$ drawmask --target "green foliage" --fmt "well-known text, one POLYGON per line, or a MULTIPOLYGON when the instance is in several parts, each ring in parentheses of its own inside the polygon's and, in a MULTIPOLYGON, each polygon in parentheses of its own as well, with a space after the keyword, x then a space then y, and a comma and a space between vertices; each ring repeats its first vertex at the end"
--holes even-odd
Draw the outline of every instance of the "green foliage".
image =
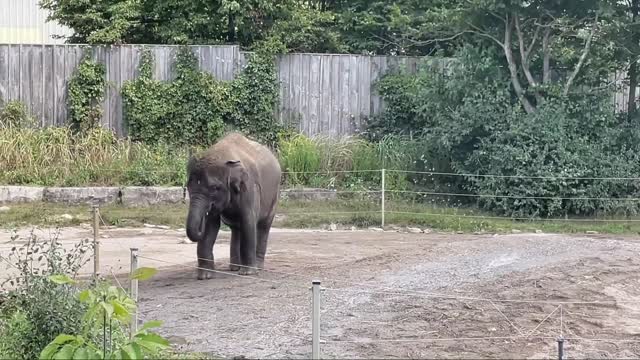
POLYGON ((228 98, 228 85, 214 79, 211 74, 198 69, 197 59, 189 48, 181 48, 176 58, 176 79, 170 83, 152 80, 153 59, 149 50, 144 51, 141 60, 139 77, 123 85, 122 92, 130 135, 133 140, 154 144, 159 143, 178 145, 210 144, 222 135, 224 127, 223 116, 227 111, 225 106, 228 98))
POLYGON ((608 180, 569 180, 556 177, 634 177, 638 171, 637 130, 629 126, 621 126, 611 110, 609 92, 574 92, 565 98, 558 86, 547 86, 547 96, 534 113, 525 113, 509 88, 509 81, 489 52, 466 46, 455 56, 459 61, 449 63, 450 70, 443 74, 424 69, 404 87, 398 75, 388 80, 392 111, 405 111, 404 115, 385 113, 388 119, 380 132, 400 132, 406 123, 423 134, 428 149, 423 166, 426 171, 447 172, 453 171, 462 174, 494 174, 502 177, 448 177, 439 175, 417 181, 431 181, 450 187, 449 191, 479 196, 477 203, 487 209, 501 214, 518 217, 536 217, 625 213, 634 215, 639 207, 632 201, 599 199, 633 197, 637 196, 639 188, 631 182, 608 180), (549 177, 549 179, 521 179, 528 176, 549 177), (407 110, 402 110, 403 103, 414 105, 407 110))
MULTIPOLYGON (((135 302, 120 288, 101 281, 92 289, 86 289, 78 294, 79 301, 87 305, 87 309, 83 317, 83 331, 77 335, 60 334, 41 351, 39 359, 75 358, 104 359, 142 359, 157 355, 169 347, 168 341, 162 337, 148 330, 160 326, 162 322, 156 321, 150 321, 144 324, 133 336, 131 340, 125 339, 126 327, 132 319, 132 313, 136 307, 135 302), (98 341, 92 339, 103 339, 98 341)), ((154 272, 146 268, 139 273, 146 276, 134 277, 140 280, 146 279, 152 276, 154 272)), ((65 276, 55 275, 49 278, 56 276, 59 280, 65 276)))
POLYGON ((0 111, 0 129, 15 128, 25 128, 34 127, 36 124, 36 120, 30 113, 25 104, 16 100, 6 102, 0 111))
POLYGON ((198 69, 197 59, 189 48, 181 48, 176 61, 176 79, 168 83, 151 79, 152 58, 148 51, 143 54, 140 67, 140 77, 123 85, 122 92, 130 135, 133 140, 149 143, 162 143, 183 146, 207 146, 218 140, 224 133, 226 126, 231 126, 269 145, 275 145, 281 127, 274 116, 274 109, 277 104, 279 91, 274 60, 275 54, 283 51, 281 43, 274 39, 263 42, 250 58, 246 67, 236 79, 230 82, 217 81, 210 73, 198 69))
POLYGON ((82 316, 85 306, 75 298, 75 290, 63 281, 50 281, 47 277, 53 274, 66 274, 73 277, 88 260, 88 252, 91 248, 91 243, 84 241, 78 243, 71 249, 65 249, 57 239, 57 235, 48 241, 37 238, 32 232, 23 245, 18 245, 20 240, 16 235, 12 239, 13 246, 6 260, 21 271, 4 283, 13 287, 0 304, 0 358, 31 359, 37 358, 41 350, 60 333, 80 331, 82 327, 82 316))
POLYGON ((85 57, 70 80, 68 86, 68 102, 69 118, 71 123, 75 130, 82 132, 86 132, 90 129, 99 125, 102 114, 102 108, 101 104, 104 98, 106 82, 105 77, 105 69, 104 65, 93 61, 85 57))
POLYGON ((67 127, 50 127, 38 129, 25 129, 13 128, 0 130, 0 163, 4 165, 0 175, 0 184, 25 184, 51 186, 124 185, 135 185, 146 186, 151 185, 180 186, 184 183, 186 175, 185 165, 187 156, 187 150, 163 144, 153 145, 133 142, 127 139, 119 139, 111 132, 100 126, 84 134, 75 134, 67 127))

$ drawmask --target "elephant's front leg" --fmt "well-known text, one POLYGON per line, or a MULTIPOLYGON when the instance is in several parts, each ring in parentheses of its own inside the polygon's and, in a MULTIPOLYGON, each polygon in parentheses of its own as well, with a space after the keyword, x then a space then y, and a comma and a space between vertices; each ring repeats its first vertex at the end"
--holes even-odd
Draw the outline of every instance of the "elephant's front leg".
POLYGON ((220 216, 211 215, 206 217, 206 224, 204 236, 197 244, 198 267, 197 274, 197 279, 199 280, 208 279, 213 277, 213 272, 206 269, 215 270, 214 262, 213 249, 220 227, 220 216))
POLYGON ((240 245, 241 258, 243 267, 239 271, 239 275, 252 275, 257 273, 256 251, 257 239, 256 222, 254 217, 252 216, 243 219, 241 246, 240 245))

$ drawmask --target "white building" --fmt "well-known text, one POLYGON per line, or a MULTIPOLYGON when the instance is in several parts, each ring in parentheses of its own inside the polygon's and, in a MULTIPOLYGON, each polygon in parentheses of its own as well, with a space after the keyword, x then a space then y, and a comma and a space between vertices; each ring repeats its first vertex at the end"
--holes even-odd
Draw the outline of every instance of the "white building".
POLYGON ((58 35, 67 36, 73 33, 71 30, 54 22, 47 22, 48 12, 39 8, 38 4, 40 0, 0 0, 0 44, 55 44, 64 43, 66 39, 58 39, 53 36, 58 35))

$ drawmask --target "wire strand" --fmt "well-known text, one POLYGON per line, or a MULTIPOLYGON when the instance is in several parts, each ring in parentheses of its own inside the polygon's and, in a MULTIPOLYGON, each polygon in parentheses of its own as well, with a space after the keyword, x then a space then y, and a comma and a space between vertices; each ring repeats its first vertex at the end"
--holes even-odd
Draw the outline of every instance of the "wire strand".
POLYGON ((405 290, 399 291, 384 289, 344 289, 327 287, 323 287, 323 290, 334 292, 357 293, 382 294, 405 296, 415 296, 454 300, 503 303, 543 304, 556 305, 564 304, 567 305, 614 305, 624 303, 640 303, 640 300, 603 300, 581 301, 557 300, 523 299, 504 299, 488 298, 460 296, 412 290, 405 290))
POLYGON ((535 176, 513 175, 482 174, 458 173, 439 172, 431 171, 421 171, 401 170, 387 169, 384 171, 388 172, 418 174, 437 175, 446 176, 469 177, 499 178, 518 179, 554 180, 612 180, 616 181, 633 180, 640 180, 640 177, 580 177, 558 176, 535 176))
POLYGON ((640 198, 618 198, 596 197, 564 197, 542 196, 497 195, 481 194, 470 194, 456 193, 438 192, 420 191, 398 190, 385 190, 385 192, 394 193, 402 193, 424 195, 467 197, 492 198, 522 199, 531 199, 554 200, 579 200, 584 201, 588 200, 597 201, 640 201, 640 198))
POLYGON ((620 223, 629 222, 640 222, 640 219, 581 219, 569 218, 565 219, 559 218, 537 218, 515 217, 484 216, 478 215, 453 214, 431 213, 408 212, 402 211, 385 211, 385 214, 419 215, 426 216, 433 216, 454 217, 465 218, 480 219, 503 220, 509 221, 510 220, 542 221, 555 222, 553 221, 564 222, 622 222, 620 223))
POLYGON ((209 272, 222 274, 237 277, 245 280, 254 281, 262 281, 274 283, 278 284, 282 284, 283 282, 278 281, 270 279, 259 278, 254 276, 241 275, 227 272, 218 270, 204 268, 196 266, 189 265, 172 262, 160 259, 151 258, 141 255, 137 255, 138 258, 170 264, 175 266, 179 266, 202 270, 209 272))

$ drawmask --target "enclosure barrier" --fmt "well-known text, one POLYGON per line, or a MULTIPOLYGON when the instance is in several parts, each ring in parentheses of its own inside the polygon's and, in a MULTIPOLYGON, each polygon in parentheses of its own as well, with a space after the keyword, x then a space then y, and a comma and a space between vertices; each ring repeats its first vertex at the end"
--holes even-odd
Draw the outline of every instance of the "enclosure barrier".
MULTIPOLYGON (((368 343, 417 343, 512 340, 556 340, 557 358, 561 360, 566 359, 565 345, 567 341, 607 342, 616 343, 640 343, 640 339, 608 339, 577 337, 565 337, 564 330, 563 305, 585 305, 619 303, 640 303, 640 300, 618 301, 583 300, 563 300, 559 301, 551 300, 521 299, 494 299, 460 296, 424 292, 399 290, 350 290, 321 287, 321 280, 311 280, 311 359, 322 359, 321 343, 343 344, 368 343), (401 294, 407 296, 416 296, 455 300, 473 300, 491 303, 495 309, 514 329, 518 331, 519 335, 484 337, 422 338, 378 339, 336 340, 322 339, 321 328, 321 311, 322 295, 323 291, 401 294), (494 303, 547 304, 557 305, 535 328, 526 333, 519 329, 514 324, 494 303), (535 336, 539 328, 550 320, 554 314, 559 316, 560 324, 558 336, 547 335, 535 336)), ((252 281, 278 282, 256 276, 243 276, 223 271, 176 263, 160 259, 143 256, 138 253, 138 249, 131 248, 131 274, 138 268, 138 259, 161 262, 171 265, 203 270, 227 275, 252 281)), ((299 274, 275 271, 261 268, 254 268, 262 271, 291 276, 304 276, 299 274)), ((131 290, 132 297, 138 299, 137 284, 132 281, 131 290)), ((242 267, 248 267, 243 265, 228 263, 242 267)), ((136 324, 137 322, 137 309, 136 311, 136 324)))

